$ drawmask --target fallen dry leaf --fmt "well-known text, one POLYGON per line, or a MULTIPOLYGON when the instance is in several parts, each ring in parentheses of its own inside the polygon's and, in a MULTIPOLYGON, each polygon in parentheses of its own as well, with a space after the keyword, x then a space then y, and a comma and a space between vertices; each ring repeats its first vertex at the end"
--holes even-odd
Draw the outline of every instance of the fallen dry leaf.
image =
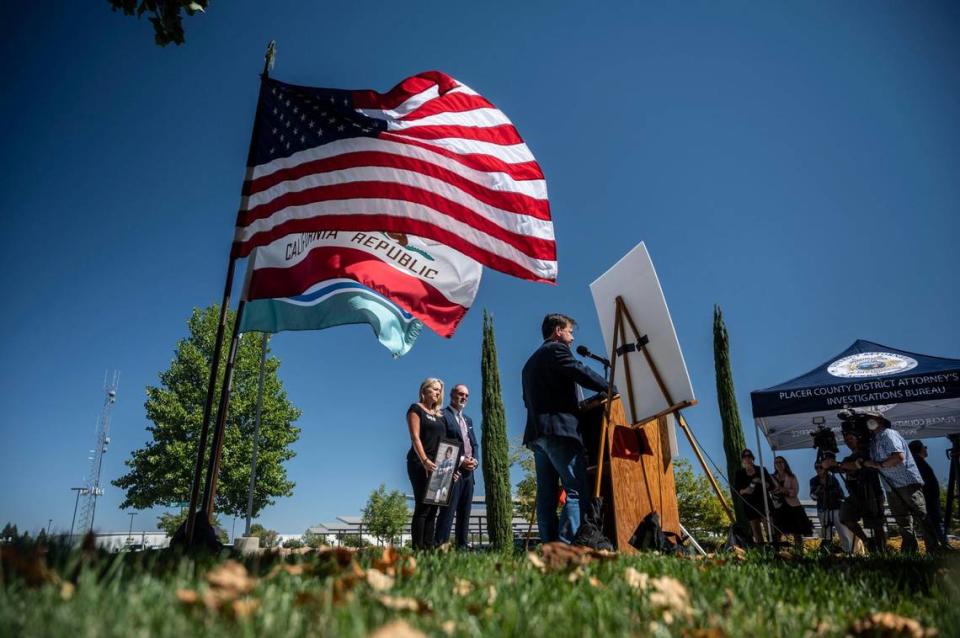
POLYGON ((570 545, 560 542, 551 542, 541 545, 541 551, 545 565, 547 570, 560 570, 578 566, 588 563, 592 560, 591 552, 594 551, 586 548, 570 545))
POLYGON ((649 583, 649 575, 639 571, 632 567, 627 567, 624 572, 624 578, 628 585, 633 588, 642 590, 646 589, 649 583))
POLYGON ((426 638, 426 634, 412 627, 403 620, 395 620, 380 627, 370 634, 367 638, 426 638))
POLYGON ((394 578, 382 572, 375 569, 369 569, 366 573, 366 581, 371 588, 376 591, 385 591, 390 589, 394 586, 395 580, 394 578))
POLYGON ((448 636, 453 636, 456 632, 457 627, 455 622, 451 620, 446 620, 441 625, 441 630, 448 636))
POLYGON ((316 550, 317 557, 331 559, 341 568, 345 568, 349 566, 353 563, 357 550, 353 548, 344 547, 321 547, 316 550))
POLYGON ((470 581, 463 579, 457 579, 454 584, 453 590, 456 595, 461 596, 465 596, 469 594, 473 591, 473 585, 470 581))
POLYGON ((285 573, 292 576, 298 576, 310 573, 313 569, 311 567, 303 564, 291 564, 281 563, 274 566, 265 578, 270 579, 281 573, 285 573))
POLYGON ((493 606, 496 601, 497 597, 497 591, 494 585, 490 584, 487 589, 487 605, 493 606))
POLYGON ((544 561, 534 552, 528 552, 527 557, 528 561, 533 565, 533 567, 542 572, 546 571, 546 565, 544 561))
POLYGON ((379 558, 372 561, 372 567, 384 573, 392 576, 395 575, 396 564, 400 560, 400 556, 392 545, 384 547, 379 558))
POLYGON ((197 604, 200 600, 199 594, 196 591, 187 589, 178 589, 176 592, 176 596, 179 601, 184 604, 189 605, 197 604))
POLYGON ((410 597, 404 597, 384 595, 380 595, 376 599, 381 605, 388 609, 399 611, 412 611, 421 615, 427 614, 432 612, 432 610, 427 602, 410 597))
POLYGON ((688 593, 684 585, 672 577, 664 576, 649 580, 653 591, 650 595, 650 602, 652 606, 662 612, 664 622, 669 625, 677 615, 689 619, 694 612, 690 605, 688 593))
POLYGON ((70 582, 64 582, 61 587, 60 596, 62 600, 69 600, 73 597, 76 588, 74 584, 70 582))
POLYGON ((405 577, 410 577, 415 573, 416 569, 416 559, 412 556, 407 556, 403 562, 401 568, 401 575, 405 577))
POLYGON ((231 601, 230 608, 234 617, 240 619, 245 619, 250 617, 260 606, 260 601, 252 598, 243 599, 231 601))
POLYGON ((252 591, 257 581, 249 576, 245 567, 241 564, 233 560, 229 560, 207 573, 207 580, 211 587, 216 590, 219 596, 226 599, 239 597, 252 591))
POLYGON ((848 627, 848 633, 854 636, 860 636, 872 638, 928 638, 937 635, 937 629, 925 628, 919 621, 889 612, 876 612, 857 620, 848 627))

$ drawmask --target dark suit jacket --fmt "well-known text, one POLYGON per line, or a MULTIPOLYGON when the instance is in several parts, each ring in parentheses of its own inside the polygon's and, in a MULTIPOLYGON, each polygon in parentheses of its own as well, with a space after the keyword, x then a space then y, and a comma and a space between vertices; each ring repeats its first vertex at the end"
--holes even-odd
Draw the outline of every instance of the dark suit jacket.
POLYGON ((603 377, 575 359, 569 347, 559 342, 546 341, 529 358, 522 371, 523 396, 527 411, 527 419, 523 441, 525 445, 544 435, 570 437, 582 442, 578 426, 578 399, 576 385, 599 392, 606 392, 607 385, 603 377))
MULTIPOLYGON (((461 460, 465 455, 465 446, 455 412, 451 406, 447 405, 443 411, 443 415, 446 433, 446 438, 458 440, 461 446, 459 459, 461 460)), ((467 425, 468 437, 471 445, 474 458, 479 460, 479 446, 475 437, 472 419, 464 413, 463 418, 467 425)), ((469 476, 473 472, 460 468, 461 477, 469 476)))

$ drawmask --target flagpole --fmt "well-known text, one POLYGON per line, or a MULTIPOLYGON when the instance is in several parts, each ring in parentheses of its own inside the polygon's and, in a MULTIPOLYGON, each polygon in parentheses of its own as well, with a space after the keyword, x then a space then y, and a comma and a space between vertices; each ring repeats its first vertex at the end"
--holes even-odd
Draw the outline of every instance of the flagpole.
POLYGON ((208 463, 208 469, 204 488, 201 512, 207 516, 208 521, 212 521, 223 443, 231 393, 234 367, 239 344, 240 335, 239 331, 246 303, 246 299, 241 299, 238 305, 228 357, 225 368, 213 440, 213 446, 208 463))
POLYGON ((254 429, 250 479, 249 486, 245 529, 244 536, 249 538, 253 508, 259 440, 259 435, 261 423, 267 350, 269 339, 269 333, 263 332, 261 343, 261 357, 258 384, 258 391, 254 429))
MULTIPOLYGON (((204 411, 200 438, 198 445, 186 531, 186 543, 188 547, 192 545, 195 531, 197 509, 200 493, 200 484, 209 431, 209 424, 215 390, 215 384, 219 368, 219 361, 222 348, 227 316, 226 312, 230 302, 236 262, 231 246, 223 297, 220 309, 219 323, 215 341, 204 411)), ((275 59, 276 45, 275 41, 270 41, 267 48, 263 70, 261 76, 261 86, 263 80, 269 77, 269 71, 272 67, 275 59)), ((256 137, 256 115, 248 151, 248 166, 251 165, 256 137)), ((259 112, 259 95, 257 108, 259 112)))
POLYGON ((188 547, 192 545, 196 523, 196 509, 199 501, 203 462, 206 450, 209 431, 209 423, 215 389, 215 385, 219 369, 219 361, 222 348, 227 316, 226 312, 229 305, 233 283, 236 261, 231 252, 228 267, 223 297, 220 308, 219 324, 216 335, 206 398, 204 406, 202 425, 197 451, 186 529, 186 543, 188 547))

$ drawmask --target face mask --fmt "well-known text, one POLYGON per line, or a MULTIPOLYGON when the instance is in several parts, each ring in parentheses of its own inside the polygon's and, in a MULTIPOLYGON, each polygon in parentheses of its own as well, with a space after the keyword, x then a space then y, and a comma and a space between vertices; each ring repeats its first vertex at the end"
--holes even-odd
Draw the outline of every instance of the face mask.
POLYGON ((869 419, 866 423, 868 430, 873 431, 877 430, 880 426, 880 422, 875 419, 869 419))

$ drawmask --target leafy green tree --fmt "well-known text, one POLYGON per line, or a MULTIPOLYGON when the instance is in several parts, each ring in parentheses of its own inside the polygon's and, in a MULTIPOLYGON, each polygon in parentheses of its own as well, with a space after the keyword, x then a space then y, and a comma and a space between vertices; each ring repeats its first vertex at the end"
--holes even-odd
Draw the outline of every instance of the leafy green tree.
POLYGON ((483 314, 483 334, 481 360, 482 398, 482 430, 481 447, 483 451, 482 460, 488 527, 494 549, 502 551, 513 548, 512 518, 512 503, 509 470, 510 465, 505 412, 502 399, 495 337, 492 317, 485 310, 483 314))
POLYGON ((516 515, 524 519, 528 523, 527 534, 528 538, 536 519, 536 487, 535 462, 531 451, 518 442, 512 447, 511 458, 511 466, 519 464, 522 474, 522 478, 516 485, 514 505, 516 515))
MULTIPOLYGON (((157 525, 159 529, 165 532, 168 536, 172 537, 178 528, 187 519, 187 510, 183 509, 177 511, 164 513, 159 516, 157 525)), ((214 514, 212 524, 216 530, 218 539, 225 544, 229 539, 228 535, 219 518, 214 514)))
POLYGON ((398 490, 387 492, 383 483, 371 493, 362 513, 364 527, 381 542, 394 543, 396 539, 402 532, 410 517, 410 513, 403 493, 398 490))
POLYGON ((304 541, 299 538, 296 537, 287 539, 282 543, 282 547, 288 549, 299 549, 305 546, 304 541))
MULTIPOLYGON (((723 443, 726 460, 728 482, 732 486, 735 475, 741 464, 741 454, 746 445, 735 393, 729 349, 729 338, 719 305, 715 305, 713 318, 714 352, 718 404, 722 423, 723 443)), ((749 529, 746 506, 738 495, 733 494, 731 489, 731 494, 737 525, 745 531, 749 529)))
POLYGON ((267 529, 262 525, 258 523, 255 523, 250 526, 250 535, 259 538, 260 540, 259 544, 261 548, 275 548, 278 544, 278 533, 274 530, 267 529))
POLYGON ((0 541, 9 542, 13 542, 19 537, 19 533, 16 525, 8 522, 0 533, 0 541))
POLYGON ((156 45, 163 46, 172 43, 179 45, 184 43, 184 32, 182 23, 183 17, 181 13, 185 13, 189 16, 204 12, 209 4, 208 0, 109 0, 114 11, 121 11, 126 15, 141 17, 145 13, 150 13, 153 17, 149 18, 154 28, 156 45))
POLYGON ((725 513, 706 476, 694 472, 689 462, 685 459, 675 459, 673 463, 678 502, 679 512, 681 522, 686 528, 712 534, 722 534, 728 523, 725 513))
MULTIPOLYGON (((147 428, 152 439, 125 461, 130 471, 112 483, 127 492, 120 508, 144 509, 189 501, 191 485, 220 308, 215 305, 202 310, 195 308, 188 322, 189 335, 178 342, 170 367, 159 374, 160 386, 147 386, 146 415, 153 425, 147 428)), ((246 516, 261 343, 260 335, 250 334, 241 337, 234 371, 233 388, 227 419, 215 509, 229 516, 246 516)), ((254 517, 278 497, 291 495, 294 483, 288 480, 283 463, 295 455, 290 446, 298 439, 300 430, 292 425, 301 413, 288 399, 278 375, 279 359, 267 356, 253 512, 254 517)), ((226 341, 231 339, 234 313, 230 310, 226 341)), ((214 407, 218 404, 222 379, 218 378, 214 407)), ((228 348, 224 347, 222 357, 226 358, 228 348)))

